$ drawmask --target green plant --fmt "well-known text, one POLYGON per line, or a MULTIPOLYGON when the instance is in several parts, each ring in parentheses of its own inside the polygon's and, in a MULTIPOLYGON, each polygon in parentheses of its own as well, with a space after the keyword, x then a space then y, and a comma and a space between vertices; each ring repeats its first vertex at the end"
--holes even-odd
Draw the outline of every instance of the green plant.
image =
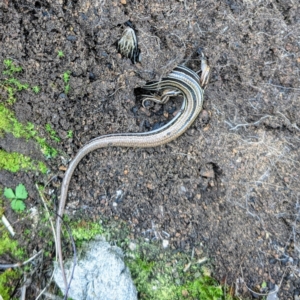
POLYGON ((63 80, 65 84, 64 90, 65 94, 69 94, 68 93, 70 89, 70 85, 69 82, 70 80, 70 76, 71 72, 69 71, 67 71, 63 73, 63 80))
POLYGON ((54 129, 53 130, 51 126, 48 122, 45 126, 46 131, 50 134, 51 139, 55 140, 56 142, 60 142, 60 138, 57 135, 57 134, 54 129))
POLYGON ((60 58, 64 57, 64 52, 62 50, 58 50, 58 57, 60 58))
POLYGON ((72 235, 73 237, 76 242, 77 246, 82 244, 83 241, 88 241, 95 237, 95 236, 103 234, 103 229, 101 225, 97 222, 91 222, 79 221, 71 224, 72 231, 72 235))
POLYGON ((9 153, 4 150, 0 150, 0 169, 3 169, 14 173, 22 169, 26 171, 29 170, 37 170, 43 173, 43 174, 47 172, 48 169, 46 165, 42 162, 33 160, 29 157, 16 152, 13 152, 9 153))
POLYGON ((70 90, 70 85, 68 84, 66 85, 64 90, 65 94, 68 94, 70 90))
POLYGON ((218 300, 223 296, 223 292, 222 287, 212 278, 207 276, 203 276, 201 277, 188 283, 181 289, 187 291, 189 295, 196 299, 207 300, 218 300))
POLYGON ((148 300, 152 299, 161 300, 180 300, 184 299, 191 300, 233 300, 232 292, 227 288, 222 286, 210 276, 210 272, 208 267, 200 266, 196 259, 191 259, 189 253, 172 253, 168 250, 162 251, 158 245, 146 243, 142 243, 133 251, 126 252, 126 265, 129 267, 133 280, 138 291, 140 300, 148 300), (189 265, 188 269, 185 268, 189 265))
POLYGON ((67 137, 70 138, 74 137, 73 136, 73 131, 71 130, 70 129, 67 133, 67 137))
POLYGON ((11 59, 5 59, 3 63, 4 63, 6 70, 3 71, 4 76, 5 75, 9 75, 10 76, 15 73, 20 72, 22 71, 22 67, 18 66, 15 65, 11 59))
POLYGON ((3 61, 5 68, 3 72, 3 74, 9 77, 1 82, 0 83, 0 87, 1 87, 6 91, 7 95, 7 101, 9 104, 13 104, 16 100, 16 99, 15 95, 17 91, 20 91, 28 89, 29 85, 25 83, 21 83, 18 79, 14 78, 13 75, 22 71, 22 67, 18 66, 15 65, 11 59, 6 59, 3 61))
MULTIPOLYGON (((44 155, 48 158, 55 157, 57 154, 57 150, 48 145, 45 138, 40 138, 42 137, 37 136, 37 131, 33 128, 35 128, 33 124, 29 122, 25 125, 24 125, 17 120, 13 112, 2 104, 0 104, 0 134, 4 132, 9 133, 13 133, 14 137, 18 138, 22 137, 26 139, 33 138, 37 141, 44 155)), ((19 154, 21 156, 17 159, 17 153, 13 154, 12 152, 9 163, 0 159, 0 166, 11 166, 12 159, 18 160, 20 165, 14 172, 18 171, 21 167, 22 169, 26 160, 28 168, 28 161, 31 158, 25 159, 26 157, 19 154)), ((39 166, 42 167, 44 173, 47 171, 46 167, 43 163, 39 163, 39 166)), ((4 159, 4 152, 0 150, 0 158, 3 157, 4 159)), ((6 158, 9 154, 5 154, 6 158)))
MULTIPOLYGON (((26 255, 25 251, 21 248, 16 240, 11 239, 3 224, 2 225, 0 221, 0 230, 1 234, 0 245, 0 256, 3 256, 3 254, 9 254, 10 257, 14 257, 16 261, 17 260, 23 260, 26 255)), ((3 272, 0 272, 0 294, 4 300, 9 300, 19 278, 20 278, 22 271, 18 267, 14 269, 8 269, 3 272)), ((0 208, 2 206, 0 202, 0 208)))
POLYGON ((63 80, 66 85, 70 80, 70 73, 72 72, 69 71, 67 71, 63 73, 63 80))
POLYGON ((0 293, 1 299, 6 300, 12 299, 11 296, 14 290, 19 278, 21 277, 21 270, 17 269, 9 269, 0 274, 0 293))
POLYGON ((6 79, 4 83, 10 85, 10 86, 14 86, 17 90, 18 91, 22 91, 23 89, 27 90, 29 86, 26 82, 25 84, 21 83, 18 79, 12 78, 6 79))
POLYGON ((10 200, 11 200, 11 206, 13 210, 18 212, 20 211, 24 211, 26 206, 25 207, 25 203, 23 201, 27 199, 28 195, 28 193, 24 185, 22 184, 20 184, 16 187, 15 192, 15 194, 11 188, 5 188, 4 191, 4 196, 10 200))
POLYGON ((5 226, 1 226, 0 228, 2 236, 1 235, 0 244, 0 255, 2 255, 6 253, 9 253, 14 256, 18 259, 23 259, 25 256, 25 251, 21 248, 19 246, 17 241, 10 238, 8 234, 3 227, 5 226))
POLYGON ((35 138, 39 145, 40 145, 42 152, 46 157, 47 158, 53 158, 57 156, 58 152, 57 150, 52 147, 48 145, 45 138, 41 138, 36 136, 35 138))
POLYGON ((40 87, 38 86, 34 86, 33 85, 32 90, 35 94, 38 94, 40 91, 40 87))

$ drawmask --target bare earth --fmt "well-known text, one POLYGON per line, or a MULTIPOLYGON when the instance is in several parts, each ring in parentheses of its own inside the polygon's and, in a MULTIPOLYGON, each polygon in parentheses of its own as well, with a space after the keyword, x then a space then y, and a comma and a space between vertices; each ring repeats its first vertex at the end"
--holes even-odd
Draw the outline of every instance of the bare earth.
MULTIPOLYGON (((299 76, 300 56, 299 44, 300 24, 300 3, 294 0, 233 1, 229 0, 179 1, 129 1, 123 6, 120 1, 93 1, 89 0, 67 1, 21 1, 13 0, 0 3, 0 60, 11 58, 24 68, 23 80, 41 87, 39 95, 22 91, 13 107, 19 120, 32 122, 42 129, 49 122, 63 141, 53 145, 62 152, 65 159, 72 158, 80 148, 91 139, 104 134, 148 131, 169 121, 180 107, 180 98, 162 106, 156 104, 144 109, 133 91, 148 81, 158 80, 180 63, 196 71, 200 70, 200 62, 196 54, 197 48, 202 47, 213 69, 210 84, 206 90, 204 109, 194 125, 179 139, 165 146, 151 149, 131 149, 107 148, 89 154, 78 167, 71 182, 66 214, 81 214, 86 219, 123 219, 131 227, 133 236, 153 238, 156 234, 164 238, 169 234, 170 247, 179 250, 204 249, 215 267, 214 275, 218 280, 237 287, 242 295, 248 292, 247 286, 253 290, 265 280, 270 286, 280 285, 279 298, 293 300, 293 294, 300 287, 299 250, 299 231, 298 227, 300 186, 299 170, 300 146, 300 80, 299 76), (130 19, 136 29, 143 61, 134 65, 117 53, 116 44, 124 29, 121 25, 130 19), (67 70, 71 70, 70 93, 63 95, 64 86, 62 75, 67 70), (57 56, 58 50, 63 50, 65 57, 60 60, 57 56), (74 130, 73 138, 66 138, 68 130, 74 130)), ((0 171, 0 185, 12 187, 21 181, 28 186, 32 207, 39 202, 34 183, 43 180, 33 172, 12 174, 0 171)), ((51 183, 59 195, 59 185, 64 173, 59 168, 64 163, 59 159, 46 161, 52 172, 48 179, 57 175, 57 180, 51 183)), ((13 138, 6 136, 1 141, 2 149, 10 149, 13 138)), ((27 144, 23 142, 20 152, 26 153, 27 144)), ((42 241, 31 246, 38 250, 42 241)))

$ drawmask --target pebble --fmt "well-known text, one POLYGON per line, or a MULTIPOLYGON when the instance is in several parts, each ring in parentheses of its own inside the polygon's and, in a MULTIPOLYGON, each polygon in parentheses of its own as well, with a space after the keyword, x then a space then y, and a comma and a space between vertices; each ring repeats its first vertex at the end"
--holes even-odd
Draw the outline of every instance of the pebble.
POLYGON ((94 73, 93 72, 89 72, 89 80, 95 80, 95 78, 96 78, 94 73))
POLYGON ((136 243, 130 242, 128 246, 131 251, 135 251, 137 247, 137 245, 135 244, 136 243))
POLYGON ((215 178, 215 175, 213 170, 209 170, 205 169, 200 171, 200 175, 203 177, 210 178, 215 178))
POLYGON ((277 261, 277 259, 272 257, 273 258, 269 258, 269 263, 271 264, 275 264, 277 261))
POLYGON ((169 245, 169 241, 164 239, 162 243, 163 248, 167 248, 169 245))
POLYGON ((68 41, 72 41, 73 42, 77 40, 77 37, 73 35, 68 35, 67 38, 68 41))

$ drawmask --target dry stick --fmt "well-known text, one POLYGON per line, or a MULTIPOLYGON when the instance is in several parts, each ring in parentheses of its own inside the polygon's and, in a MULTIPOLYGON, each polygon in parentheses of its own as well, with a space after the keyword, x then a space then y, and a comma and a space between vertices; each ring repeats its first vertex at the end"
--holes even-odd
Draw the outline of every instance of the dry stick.
MULTIPOLYGON (((47 216, 49 219, 51 226, 51 227, 53 234, 55 245, 56 246, 57 241, 55 233, 54 225, 47 206, 45 201, 44 196, 38 187, 38 184, 36 184, 36 187, 41 199, 43 199, 42 200, 44 207, 47 212, 47 216)), ((50 285, 52 281, 54 274, 54 269, 51 276, 51 277, 47 285, 46 286, 40 293, 36 298, 35 300, 38 300, 45 292, 50 285)), ((56 254, 56 262, 57 260, 57 252, 56 254)), ((50 181, 46 184, 46 185, 50 183, 50 181)))
MULTIPOLYGON (((68 227, 66 225, 66 228, 70 237, 74 253, 74 262, 70 279, 66 292, 64 299, 67 299, 68 290, 70 289, 70 285, 74 274, 75 267, 77 263, 76 247, 75 244, 74 240, 70 231, 68 227)), ((44 206, 47 212, 47 215, 49 219, 54 237, 55 245, 56 247, 57 241, 57 240, 54 227, 48 208, 44 199, 44 197, 40 190, 39 191, 38 186, 36 183, 36 187, 42 200, 44 206)), ((43 294, 51 283, 53 276, 53 272, 51 278, 51 279, 48 284, 41 292, 36 299, 36 300, 43 295, 43 294)), ((57 260, 57 252, 56 254, 56 262, 57 260)), ((48 184, 50 181, 47 183, 48 184)))
MULTIPOLYGON (((72 245, 74 254, 73 259, 73 265, 71 274, 70 279, 68 283, 67 287, 65 291, 65 294, 63 299, 66 300, 68 295, 68 292, 70 288, 74 273, 77 262, 77 255, 75 243, 71 232, 69 227, 66 224, 66 228, 71 240, 72 245)), ((60 215, 56 214, 61 220, 62 224, 64 223, 62 217, 60 215)))
POLYGON ((0 269, 4 269, 20 267, 25 265, 32 261, 33 260, 43 252, 43 249, 41 250, 26 261, 25 261, 22 263, 18 262, 20 263, 10 264, 0 264, 0 269))
POLYGON ((257 121, 253 123, 237 124, 236 126, 232 127, 233 126, 230 122, 226 121, 224 122, 231 127, 230 130, 235 130, 240 127, 250 126, 259 124, 261 121, 272 116, 269 115, 266 115, 262 117, 257 121))
MULTIPOLYGON (((40 190, 38 186, 38 184, 35 185, 38 192, 40 196, 40 198, 41 198, 45 209, 47 213, 47 217, 49 220, 51 227, 54 239, 55 245, 56 247, 57 241, 55 231, 54 225, 51 217, 47 206, 45 201, 44 196, 40 190)), ((56 254, 56 261, 57 259, 57 252, 56 254)))
POLYGON ((21 291, 20 300, 26 300, 26 290, 27 288, 25 284, 24 284, 21 289, 21 291))
POLYGON ((6 215, 2 215, 2 218, 1 219, 4 225, 10 233, 13 237, 15 234, 13 227, 11 225, 5 216, 6 215))

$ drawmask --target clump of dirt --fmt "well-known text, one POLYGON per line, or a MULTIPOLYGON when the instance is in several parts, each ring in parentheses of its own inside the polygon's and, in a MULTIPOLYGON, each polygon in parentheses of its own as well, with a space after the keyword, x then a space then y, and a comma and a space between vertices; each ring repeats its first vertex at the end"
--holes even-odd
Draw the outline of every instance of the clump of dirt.
MULTIPOLYGON (((134 89, 142 86, 148 81, 158 80, 180 63, 196 71, 200 69, 200 61, 196 54, 198 48, 202 47, 213 69, 211 81, 205 92, 204 110, 193 126, 180 138, 167 145, 151 149, 131 149, 109 148, 93 152, 83 159, 76 171, 71 182, 66 214, 80 212, 87 218, 120 218, 128 222, 134 235, 156 238, 167 232, 173 248, 187 251, 199 247, 205 247, 215 266, 215 278, 235 287, 244 295, 249 289, 258 291, 262 281, 267 281, 271 289, 275 284, 280 286, 279 297, 289 299, 300 284, 299 277, 298 222, 300 125, 296 116, 300 108, 299 93, 299 73, 300 55, 298 37, 300 18, 300 4, 293 0, 239 1, 166 1, 162 2, 128 1, 125 6, 119 1, 42 1, 13 1, 0 3, 0 59, 11 58, 25 68, 24 79, 41 87, 41 93, 29 98, 23 91, 15 105, 20 119, 42 127, 50 123, 63 141, 58 146, 66 158, 73 157, 80 148, 91 139, 104 134, 148 131, 168 121, 181 103, 173 100, 164 106, 156 105, 146 110, 135 100, 134 89), (142 56, 141 63, 133 64, 118 54, 116 44, 124 29, 123 24, 129 20, 135 25, 142 56), (70 91, 66 95, 62 75, 66 71, 71 71, 70 91), (67 138, 69 129, 73 131, 73 138, 67 138), (64 57, 58 58, 57 51, 63 51, 64 57)), ((54 173, 61 179, 65 173, 57 169, 62 162, 53 160, 48 163, 54 173)), ((22 176, 30 176, 32 186, 38 177, 33 173, 15 175, 11 182, 23 180, 22 176)))

